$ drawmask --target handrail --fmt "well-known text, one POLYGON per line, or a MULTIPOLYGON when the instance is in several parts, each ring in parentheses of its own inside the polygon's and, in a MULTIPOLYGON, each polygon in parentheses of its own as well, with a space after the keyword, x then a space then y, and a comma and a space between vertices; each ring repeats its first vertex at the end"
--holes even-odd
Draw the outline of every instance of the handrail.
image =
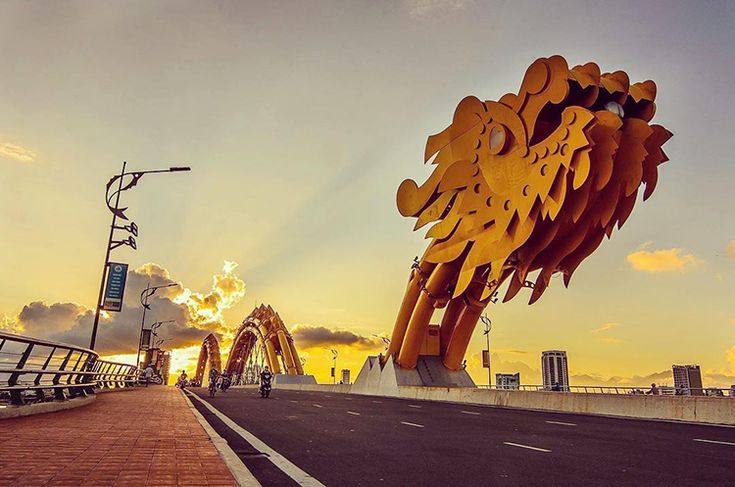
POLYGON ((0 331, 0 400, 9 398, 11 405, 23 405, 29 398, 24 392, 34 392, 36 401, 46 401, 45 390, 51 390, 56 400, 64 400, 70 397, 86 396, 94 393, 94 388, 117 388, 134 386, 138 380, 137 367, 125 364, 100 360, 98 354, 93 350, 69 344, 19 335, 0 331))
POLYGON ((735 388, 721 388, 713 387, 691 388, 678 388, 671 386, 661 385, 654 388, 648 387, 612 386, 592 386, 586 385, 576 386, 563 386, 558 389, 551 387, 540 385, 516 385, 498 386, 478 385, 477 388, 505 391, 529 391, 552 392, 581 393, 610 394, 635 395, 685 396, 735 397, 735 388))

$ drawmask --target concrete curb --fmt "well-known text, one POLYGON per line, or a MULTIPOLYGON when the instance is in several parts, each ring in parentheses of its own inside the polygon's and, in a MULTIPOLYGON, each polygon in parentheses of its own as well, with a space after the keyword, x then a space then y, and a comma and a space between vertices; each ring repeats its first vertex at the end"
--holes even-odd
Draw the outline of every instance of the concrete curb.
POLYGON ((193 405, 187 394, 182 390, 180 390, 188 406, 197 420, 201 425, 210 438, 210 439, 219 452, 224 462, 240 486, 245 487, 262 487, 258 481, 243 463, 224 438, 219 435, 193 405))
POLYGON ((349 385, 318 384, 320 385, 282 385, 281 389, 367 395, 379 397, 390 397, 407 400, 421 400, 492 407, 561 413, 590 415, 608 417, 663 421, 719 426, 735 426, 735 398, 664 396, 615 395, 584 393, 571 393, 536 391, 502 391, 467 388, 400 386, 392 390, 375 388, 368 390, 352 391, 349 385))
POLYGON ((75 398, 63 401, 55 401, 18 406, 11 406, 0 408, 0 420, 29 416, 39 414, 51 413, 70 409, 87 405, 94 401, 97 396, 90 396, 75 398))

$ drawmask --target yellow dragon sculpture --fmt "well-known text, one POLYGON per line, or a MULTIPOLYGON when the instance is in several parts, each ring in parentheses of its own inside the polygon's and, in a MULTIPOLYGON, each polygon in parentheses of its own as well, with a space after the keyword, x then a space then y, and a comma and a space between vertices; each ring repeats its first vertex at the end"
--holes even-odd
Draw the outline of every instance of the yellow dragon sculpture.
POLYGON ((527 70, 518 94, 506 94, 497 101, 482 101, 470 95, 459 103, 450 126, 427 140, 424 159, 436 166, 432 174, 420 187, 412 180, 405 180, 398 189, 397 205, 401 215, 417 218, 415 230, 433 222, 426 235, 431 241, 425 253, 414 265, 392 335, 386 359, 394 358, 401 367, 414 368, 434 310, 446 307, 439 331, 440 354, 445 367, 458 371, 480 315, 504 282, 508 281, 504 302, 513 298, 524 287, 532 287, 531 304, 543 294, 553 273, 561 272, 566 286, 578 265, 598 247, 606 234, 609 238, 615 226, 621 227, 632 212, 641 183, 645 184, 643 199, 647 199, 656 187, 658 165, 668 160, 661 147, 673 135, 662 126, 649 124, 655 113, 656 84, 650 80, 631 85, 625 71, 602 74, 594 62, 570 69, 561 55, 535 60, 527 70), (534 283, 527 280, 529 273, 539 270, 534 283))

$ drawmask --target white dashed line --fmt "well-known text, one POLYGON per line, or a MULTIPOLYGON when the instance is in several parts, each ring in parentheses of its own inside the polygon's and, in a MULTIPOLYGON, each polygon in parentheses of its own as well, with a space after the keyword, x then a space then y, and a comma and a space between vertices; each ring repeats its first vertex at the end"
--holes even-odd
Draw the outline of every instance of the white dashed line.
POLYGON ((552 451, 550 450, 536 447, 525 445, 509 442, 504 442, 505 446, 506 445, 527 449, 542 452, 548 453, 552 451))
POLYGON ((347 414, 356 415, 356 416, 360 416, 360 413, 352 411, 347 411, 347 414))
POLYGON ((547 420, 546 423, 551 424, 566 426, 576 426, 578 425, 574 423, 555 421, 551 421, 547 420))
POLYGON ((324 406, 317 404, 313 404, 314 407, 322 408, 324 406))
POLYGON ((354 399, 350 398, 343 398, 346 400, 350 400, 350 401, 354 399))
POLYGON ((373 403, 380 404, 384 403, 382 401, 374 400, 370 402, 372 402, 373 403))
POLYGON ((731 442, 718 441, 714 440, 700 439, 693 439, 693 441, 708 443, 719 444, 733 446, 735 446, 735 443, 731 442))
POLYGON ((292 400, 288 400, 293 403, 297 403, 300 401, 292 400))
POLYGON ((479 415, 482 413, 477 412, 461 410, 460 412, 464 414, 473 415, 479 415))
POLYGON ((418 405, 408 405, 408 407, 415 408, 422 408, 422 406, 418 405))
POLYGON ((414 423, 409 422, 401 421, 401 425, 402 424, 406 425, 420 428, 424 428, 424 425, 422 425, 414 423))

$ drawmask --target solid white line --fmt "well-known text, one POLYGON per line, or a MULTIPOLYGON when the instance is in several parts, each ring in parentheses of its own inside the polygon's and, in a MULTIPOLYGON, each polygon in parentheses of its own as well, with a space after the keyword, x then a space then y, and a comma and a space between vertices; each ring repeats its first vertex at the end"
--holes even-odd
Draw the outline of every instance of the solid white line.
POLYGON ((477 412, 461 410, 460 412, 464 414, 475 415, 479 415, 482 413, 477 412))
POLYGON ((551 424, 567 426, 577 426, 577 424, 573 423, 557 421, 553 421, 547 420, 546 423, 551 424))
POLYGON ((731 446, 735 446, 735 443, 731 442, 718 441, 714 440, 700 439, 693 439, 693 441, 709 443, 727 445, 731 446))
POLYGON ((249 432, 244 429, 206 401, 193 394, 191 395, 201 403, 221 420, 229 427, 262 453, 266 453, 271 462, 295 481, 298 485, 309 487, 325 487, 322 483, 304 471, 249 432))
POLYGON ((408 405, 408 407, 415 408, 422 408, 422 406, 418 405, 408 405))
POLYGON ((262 487, 259 482, 247 468, 242 461, 232 449, 224 438, 219 435, 193 405, 187 394, 182 391, 184 397, 188 406, 198 421, 204 429, 217 449, 233 476, 240 486, 249 487, 262 487))
POLYGON ((504 442, 505 446, 506 445, 532 450, 536 451, 545 452, 547 453, 552 451, 550 450, 536 447, 519 444, 510 442, 504 442))
POLYGON ((347 414, 356 415, 356 416, 360 416, 360 413, 351 411, 347 411, 347 414))
POLYGON ((407 425, 420 428, 424 428, 424 425, 422 425, 414 423, 409 422, 401 421, 401 424, 407 425))
POLYGON ((323 406, 318 404, 313 404, 313 406, 320 408, 324 407, 323 406))

